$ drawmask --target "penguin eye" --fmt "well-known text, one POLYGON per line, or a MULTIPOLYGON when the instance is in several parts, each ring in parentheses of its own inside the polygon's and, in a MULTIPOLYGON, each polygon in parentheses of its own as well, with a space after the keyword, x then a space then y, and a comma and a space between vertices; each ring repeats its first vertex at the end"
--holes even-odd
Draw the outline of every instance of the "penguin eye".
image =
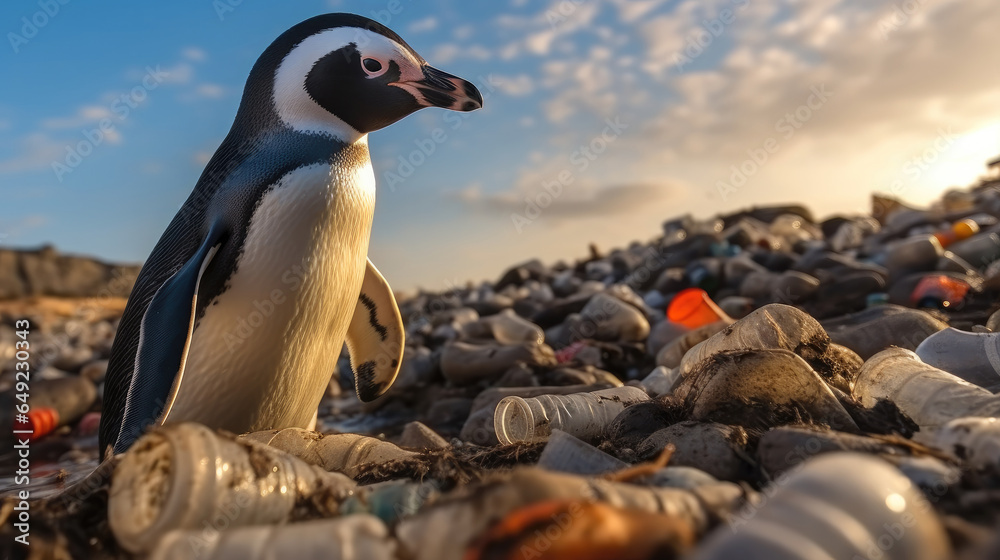
POLYGON ((382 63, 378 60, 373 58, 364 58, 362 61, 363 68, 367 74, 371 77, 375 77, 381 74, 384 67, 382 63))

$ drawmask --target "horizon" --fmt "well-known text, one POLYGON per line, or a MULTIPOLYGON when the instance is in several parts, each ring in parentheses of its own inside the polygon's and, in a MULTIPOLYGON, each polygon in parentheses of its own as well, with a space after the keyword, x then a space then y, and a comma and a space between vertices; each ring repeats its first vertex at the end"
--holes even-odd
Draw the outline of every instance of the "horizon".
POLYGON ((9 202, 0 209, 0 248, 54 246, 61 252, 117 263, 142 263, 232 123, 249 69, 266 46, 294 23, 330 11, 352 11, 387 24, 436 67, 475 82, 487 100, 484 109, 463 115, 428 108, 370 136, 369 143, 379 191, 369 255, 397 292, 434 291, 498 278, 508 267, 535 258, 547 263, 583 257, 592 242, 604 251, 660 236, 662 221, 686 214, 705 218, 754 206, 801 204, 819 216, 867 213, 871 194, 884 193, 922 207, 948 189, 971 187, 1000 152, 1000 85, 989 69, 999 15, 988 1, 921 3, 826 1, 803 6, 781 1, 559 0, 536 5, 523 0, 484 4, 439 0, 425 4, 394 0, 376 3, 318 0, 290 5, 188 0, 165 6, 111 2, 96 6, 57 0, 0 6, 7 44, 1 57, 15 86, 0 93, 0 193, 9 202))

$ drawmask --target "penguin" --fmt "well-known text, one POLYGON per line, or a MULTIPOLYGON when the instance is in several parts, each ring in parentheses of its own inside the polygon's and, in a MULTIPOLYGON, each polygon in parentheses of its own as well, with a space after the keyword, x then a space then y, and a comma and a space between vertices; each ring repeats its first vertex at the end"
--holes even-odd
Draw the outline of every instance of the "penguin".
POLYGON ((483 97, 471 82, 432 67, 398 35, 380 23, 358 15, 337 13, 313 17, 286 30, 263 52, 250 71, 232 128, 208 163, 189 197, 169 224, 142 267, 117 330, 107 370, 99 438, 102 457, 124 452, 148 427, 187 420, 235 433, 291 427, 314 428, 319 405, 346 340, 359 399, 369 402, 386 392, 398 373, 404 345, 403 323, 390 286, 367 256, 375 202, 375 180, 368 148, 368 135, 426 106, 466 112, 483 107, 483 97))

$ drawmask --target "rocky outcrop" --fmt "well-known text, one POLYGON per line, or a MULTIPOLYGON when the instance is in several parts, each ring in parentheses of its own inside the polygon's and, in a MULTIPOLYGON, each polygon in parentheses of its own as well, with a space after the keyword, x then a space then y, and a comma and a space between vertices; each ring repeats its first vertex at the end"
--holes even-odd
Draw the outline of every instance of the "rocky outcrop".
POLYGON ((31 296, 86 297, 126 297, 131 290, 140 269, 140 265, 123 265, 106 263, 93 258, 61 254, 49 245, 35 250, 0 249, 0 300, 31 296))

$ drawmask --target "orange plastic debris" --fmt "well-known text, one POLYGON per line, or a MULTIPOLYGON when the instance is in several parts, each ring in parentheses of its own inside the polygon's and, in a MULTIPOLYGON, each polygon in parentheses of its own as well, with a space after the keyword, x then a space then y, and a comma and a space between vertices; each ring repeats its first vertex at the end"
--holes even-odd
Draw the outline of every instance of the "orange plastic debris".
POLYGON ((667 319, 693 329, 715 322, 726 319, 727 315, 716 305, 705 291, 699 288, 688 288, 676 294, 667 310, 667 319))

